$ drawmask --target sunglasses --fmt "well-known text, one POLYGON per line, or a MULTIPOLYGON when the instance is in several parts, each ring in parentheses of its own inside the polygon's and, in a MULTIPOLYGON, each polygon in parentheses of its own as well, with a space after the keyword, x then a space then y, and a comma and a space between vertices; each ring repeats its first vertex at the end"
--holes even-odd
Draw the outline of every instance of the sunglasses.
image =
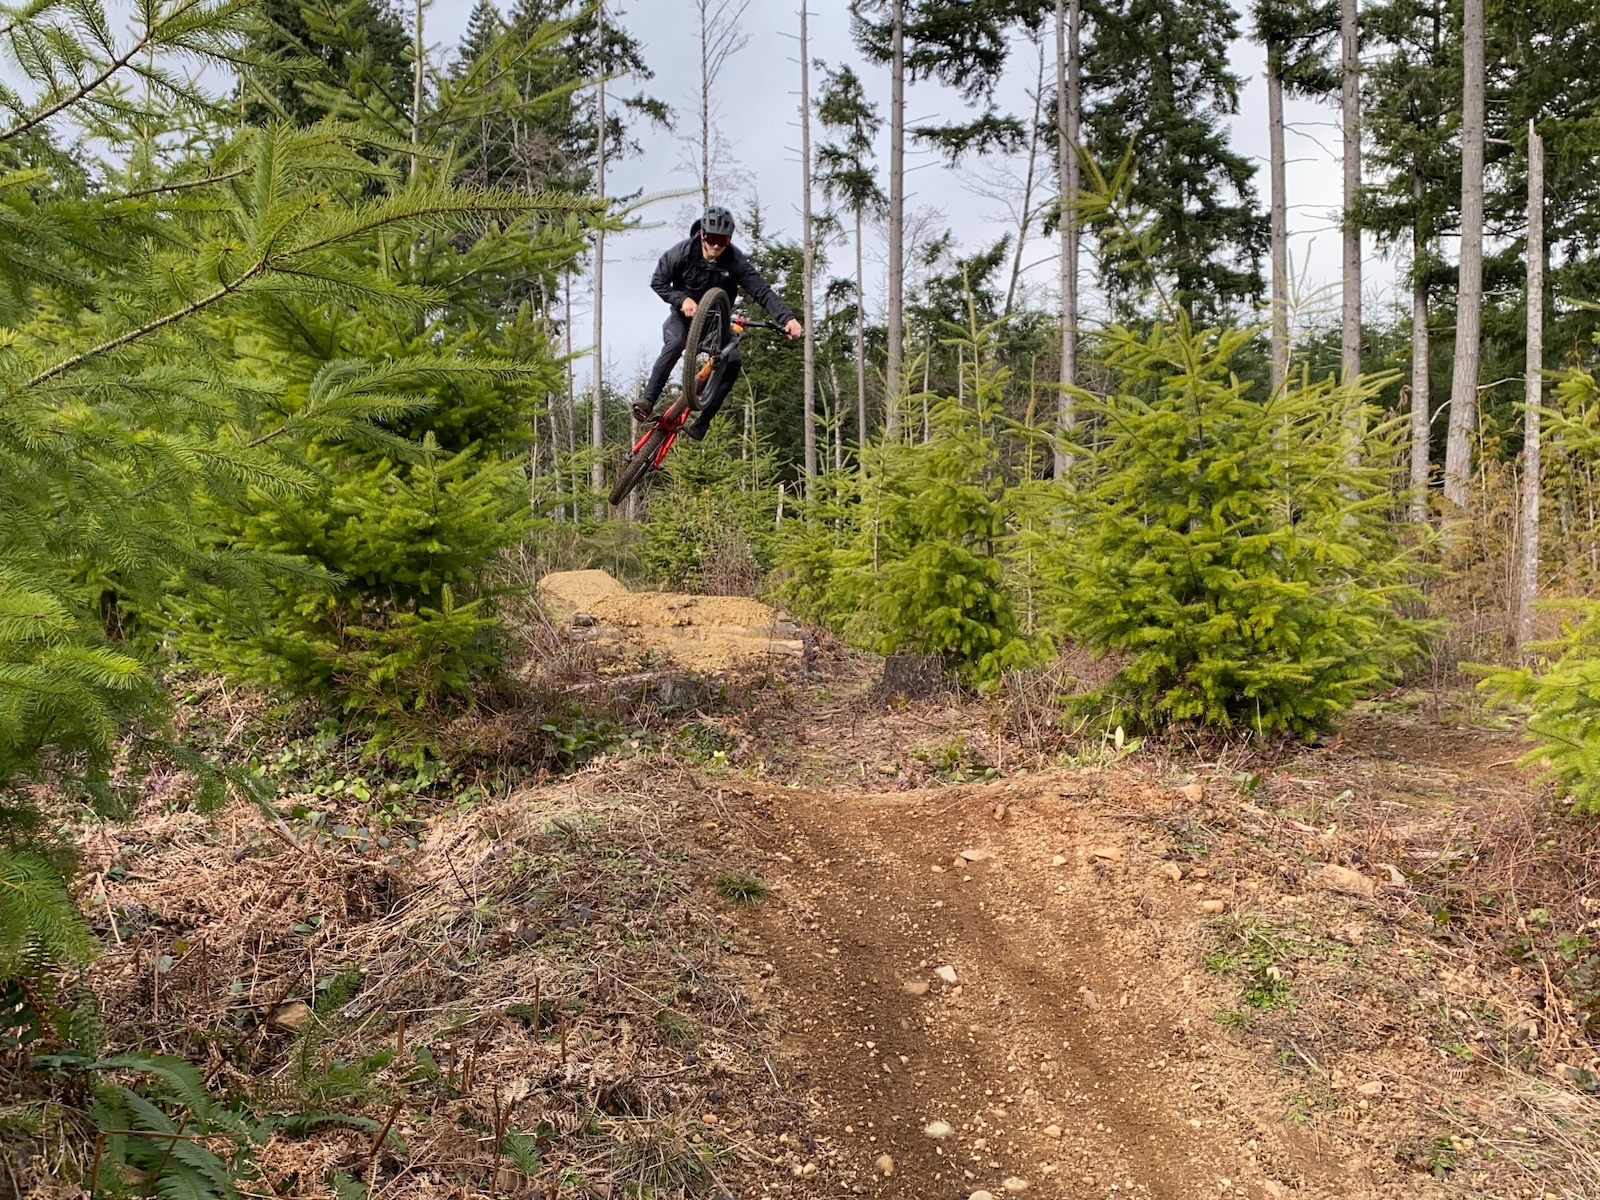
POLYGON ((731 237, 724 235, 715 235, 702 232, 701 236, 703 241, 709 246, 721 248, 729 245, 731 241, 731 237))

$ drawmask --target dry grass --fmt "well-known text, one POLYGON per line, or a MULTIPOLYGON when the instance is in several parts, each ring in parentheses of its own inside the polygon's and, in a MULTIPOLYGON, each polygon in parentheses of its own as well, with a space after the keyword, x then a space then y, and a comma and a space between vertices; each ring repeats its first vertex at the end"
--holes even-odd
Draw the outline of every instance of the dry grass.
POLYGON ((203 1062, 213 1085, 264 1113, 316 1107, 391 1123, 406 1152, 361 1131, 329 1129, 297 1141, 277 1136, 259 1155, 265 1183, 280 1195, 328 1196, 324 1180, 340 1174, 366 1182, 371 1197, 488 1195, 500 1161, 499 1194, 574 1192, 586 1181, 660 1197, 710 1194, 743 1171, 738 1132, 790 1121, 766 1085, 761 1025, 719 956, 724 931, 677 830, 684 813, 655 798, 684 788, 670 765, 611 761, 561 782, 430 818, 414 850, 358 852, 343 844, 321 845, 294 827, 298 847, 266 829, 256 811, 239 808, 209 822, 184 813, 153 812, 127 826, 103 829, 85 845, 85 901, 108 947, 93 973, 109 1051, 138 1046, 203 1062), (538 1164, 530 1174, 506 1166, 502 1145, 520 1131, 538 1138, 538 1164))

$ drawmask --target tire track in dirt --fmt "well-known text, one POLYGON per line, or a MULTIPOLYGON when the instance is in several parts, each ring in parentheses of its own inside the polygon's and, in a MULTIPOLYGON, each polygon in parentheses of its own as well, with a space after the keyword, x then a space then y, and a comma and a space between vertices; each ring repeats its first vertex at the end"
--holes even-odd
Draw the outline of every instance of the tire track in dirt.
POLYGON ((756 849, 774 863, 778 902, 756 909, 745 931, 771 966, 765 997, 782 1015, 786 1064, 822 1108, 835 1155, 807 1147, 820 1194, 964 1198, 981 1189, 1000 1197, 1025 1180, 1030 1195, 1175 1198, 1202 1195, 1277 1197, 1326 1178, 1331 1195, 1358 1192, 1282 1125, 1281 1114, 1230 1090, 1218 1075, 1207 1026, 1162 1000, 1161 924, 1100 890, 1116 871, 1086 855, 1074 808, 1057 785, 1029 783, 867 796, 760 787, 741 816, 756 849), (952 1136, 936 1141, 922 1131, 933 1120, 952 1125, 952 1136), (961 848, 992 853, 958 869, 961 848), (958 984, 939 982, 935 968, 954 966, 958 984), (890 1177, 873 1168, 883 1153, 894 1159, 890 1177), (997 823, 992 812, 1003 799, 1009 812, 997 823))

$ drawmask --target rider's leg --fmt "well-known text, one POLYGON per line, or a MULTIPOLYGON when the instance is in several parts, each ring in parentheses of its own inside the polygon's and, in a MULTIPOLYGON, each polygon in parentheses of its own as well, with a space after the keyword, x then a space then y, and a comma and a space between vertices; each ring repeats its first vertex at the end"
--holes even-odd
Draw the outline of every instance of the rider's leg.
POLYGON ((634 416, 641 421, 648 420, 655 404, 664 388, 673 369, 679 361, 687 342, 689 320, 679 312, 673 310, 662 325, 663 348, 653 367, 644 392, 639 403, 634 406, 634 416))
POLYGON ((742 358, 736 346, 728 351, 723 370, 719 374, 704 406, 693 422, 686 426, 684 432, 693 439, 700 440, 705 436, 711 420, 716 414, 731 391, 742 370, 742 358))

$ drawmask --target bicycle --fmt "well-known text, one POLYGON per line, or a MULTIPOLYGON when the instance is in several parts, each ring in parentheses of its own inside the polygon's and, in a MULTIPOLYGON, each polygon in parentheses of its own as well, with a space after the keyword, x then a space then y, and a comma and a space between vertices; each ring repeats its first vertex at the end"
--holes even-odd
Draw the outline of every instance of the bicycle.
POLYGON ((713 383, 726 368, 728 355, 752 329, 765 328, 783 332, 783 327, 770 320, 758 321, 732 311, 732 301, 724 289, 712 288, 699 300, 685 343, 682 393, 657 417, 651 421, 634 446, 609 496, 610 505, 619 505, 644 478, 659 468, 685 425, 705 407, 702 398, 710 396, 713 383))

